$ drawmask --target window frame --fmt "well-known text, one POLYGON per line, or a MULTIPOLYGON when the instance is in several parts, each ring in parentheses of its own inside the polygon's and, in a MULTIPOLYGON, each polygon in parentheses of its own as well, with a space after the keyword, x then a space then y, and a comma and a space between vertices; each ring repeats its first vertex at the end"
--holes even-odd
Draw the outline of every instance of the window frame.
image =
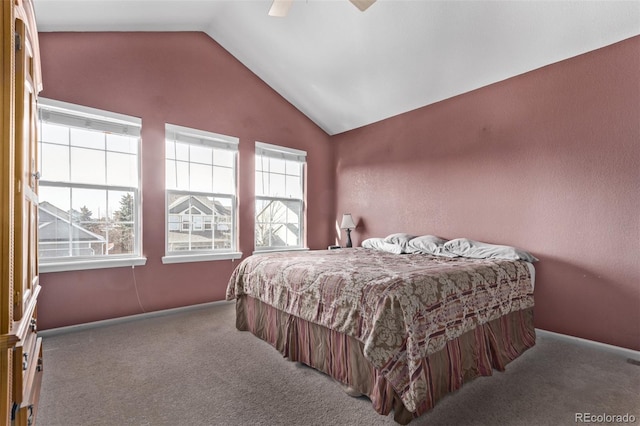
MULTIPOLYGON (((146 259, 142 254, 142 220, 141 213, 142 209, 141 148, 141 132, 142 122, 140 118, 76 104, 40 97, 38 101, 38 146, 39 150, 38 163, 38 169, 42 171, 42 143, 50 143, 42 140, 42 123, 64 126, 69 129, 91 130, 128 137, 135 136, 137 140, 135 156, 136 179, 135 186, 78 182, 73 182, 70 175, 68 180, 47 180, 44 173, 38 183, 38 187, 61 188, 67 188, 71 191, 83 189, 105 191, 107 196, 110 191, 128 192, 133 193, 133 217, 134 237, 132 253, 109 255, 94 255, 54 256, 50 258, 38 256, 39 270, 43 273, 131 266, 140 266, 146 264, 146 259)), ((105 142, 104 151, 106 156, 109 151, 105 142)), ((70 150, 68 160, 71 165, 72 153, 70 150)), ((38 252, 42 245, 38 242, 38 252)), ((69 245, 73 242, 71 238, 69 245)))
MULTIPOLYGON (((164 141, 165 153, 164 157, 165 177, 165 254, 162 258, 163 264, 218 260, 239 259, 243 255, 238 250, 238 177, 239 138, 212 132, 165 123, 165 136, 164 141), (231 248, 175 250, 170 251, 169 231, 170 224, 177 224, 181 232, 186 230, 189 234, 197 226, 193 220, 185 222, 184 215, 174 214, 169 213, 169 199, 171 195, 182 194, 199 197, 210 197, 214 199, 226 198, 230 200, 231 210, 230 220, 231 232, 231 248), (233 157, 232 163, 233 189, 233 194, 214 192, 179 189, 170 189, 167 185, 167 164, 169 160, 166 150, 168 141, 190 145, 207 147, 216 150, 224 150, 230 152, 233 157), (171 221, 172 217, 177 220, 171 221)), ((215 218, 213 214, 208 222, 203 216, 201 226, 203 231, 211 231, 215 234, 215 218), (210 229, 206 229, 208 223, 210 229)), ((186 162, 191 165, 191 159, 186 162)), ((177 162, 177 158, 172 160, 177 162)))
POLYGON ((255 146, 254 179, 256 179, 258 171, 258 162, 260 157, 265 157, 290 161, 294 161, 299 163, 300 191, 300 198, 282 196, 284 197, 268 195, 258 195, 258 191, 255 187, 254 196, 255 205, 254 218, 254 254, 267 252, 308 250, 306 238, 306 184, 307 152, 302 150, 256 141, 255 146), (300 243, 298 245, 284 246, 273 246, 257 247, 258 220, 257 216, 258 212, 258 205, 260 201, 281 201, 284 203, 294 201, 300 203, 299 226, 298 238, 300 243))

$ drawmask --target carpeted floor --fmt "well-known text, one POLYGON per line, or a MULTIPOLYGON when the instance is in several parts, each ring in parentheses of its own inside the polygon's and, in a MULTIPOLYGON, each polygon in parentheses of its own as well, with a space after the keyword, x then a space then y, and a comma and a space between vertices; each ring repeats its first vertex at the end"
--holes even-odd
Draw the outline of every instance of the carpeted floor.
MULTIPOLYGON (((246 332, 236 331, 234 324, 234 304, 220 303, 201 309, 44 337, 44 375, 37 420, 38 426, 143 425, 394 425, 393 416, 381 416, 374 411, 368 398, 350 398, 330 378, 307 367, 285 360, 275 349, 246 332)), ((419 425, 576 425, 576 413, 620 415, 629 414, 635 416, 635 424, 640 424, 640 367, 615 354, 574 344, 539 335, 536 346, 511 363, 505 372, 494 372, 493 376, 478 378, 439 402, 435 408, 410 424, 419 425)))

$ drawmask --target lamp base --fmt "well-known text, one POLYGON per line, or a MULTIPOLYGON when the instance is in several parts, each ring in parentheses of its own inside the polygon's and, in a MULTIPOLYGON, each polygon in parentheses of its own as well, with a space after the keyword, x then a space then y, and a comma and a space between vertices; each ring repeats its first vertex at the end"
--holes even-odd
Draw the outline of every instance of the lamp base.
POLYGON ((346 246, 347 248, 351 248, 352 247, 352 243, 350 235, 351 230, 347 228, 346 230, 347 234, 347 242, 346 246))

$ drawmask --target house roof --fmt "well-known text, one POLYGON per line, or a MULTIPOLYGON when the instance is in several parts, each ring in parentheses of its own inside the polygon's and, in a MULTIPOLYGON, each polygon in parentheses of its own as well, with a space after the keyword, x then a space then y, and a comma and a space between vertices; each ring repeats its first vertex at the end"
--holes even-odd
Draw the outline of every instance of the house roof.
POLYGON ((227 216, 231 214, 230 210, 217 201, 207 198, 209 197, 190 195, 186 195, 178 198, 169 205, 169 213, 174 214, 180 214, 187 211, 190 207, 197 209, 198 213, 195 214, 211 215, 214 210, 215 210, 216 215, 227 216))
POLYGON ((329 134, 340 133, 479 88, 640 34, 640 2, 609 0, 581 1, 549 0, 513 1, 379 0, 363 13, 346 0, 296 0, 286 19, 267 16, 272 1, 174 0, 34 0, 38 29, 44 31, 204 31, 329 134))
POLYGON ((59 208, 45 201, 39 204, 39 221, 38 238, 40 242, 48 242, 69 241, 71 235, 72 241, 93 242, 102 243, 106 241, 105 238, 86 229, 77 224, 70 222, 69 215, 59 208))

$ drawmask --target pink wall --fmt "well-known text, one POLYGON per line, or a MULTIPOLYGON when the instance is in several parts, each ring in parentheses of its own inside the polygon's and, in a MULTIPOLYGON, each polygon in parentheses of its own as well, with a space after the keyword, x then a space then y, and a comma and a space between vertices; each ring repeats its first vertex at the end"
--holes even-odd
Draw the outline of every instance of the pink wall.
POLYGON ((237 262, 223 261, 163 265, 160 260, 164 253, 164 122, 240 137, 239 174, 239 249, 246 255, 252 254, 253 246, 254 178, 252 166, 255 140, 306 150, 308 154, 308 216, 307 239, 309 248, 325 248, 330 242, 335 219, 332 147, 325 133, 246 68, 204 33, 40 33, 40 43, 44 84, 43 97, 99 108, 142 118, 143 254, 149 259, 143 267, 41 274, 42 292, 39 301, 39 327, 44 329, 140 313, 134 286, 136 282, 143 308, 150 311, 213 301, 223 299, 227 281, 237 262))
POLYGON ((351 212, 363 225, 351 234, 355 244, 370 236, 384 236, 393 232, 430 233, 449 238, 465 237, 493 243, 514 245, 531 251, 540 259, 537 268, 535 321, 538 328, 640 350, 640 78, 640 37, 636 37, 460 96, 333 137, 336 146, 337 188, 336 213, 351 212))
POLYGON ((463 236, 489 242, 515 245, 530 250, 542 260, 537 264, 536 327, 640 350, 640 190, 640 85, 636 72, 640 67, 640 37, 635 38, 423 108, 330 138, 207 36, 201 33, 42 33, 40 37, 44 83, 42 96, 141 117, 143 121, 143 251, 148 260, 144 267, 43 274, 38 318, 42 329, 140 313, 134 286, 134 277, 144 309, 150 311, 223 299, 228 277, 237 263, 225 261, 161 265, 164 246, 163 125, 167 122, 240 137, 239 226, 240 249, 247 256, 253 248, 253 143, 258 140, 308 151, 308 246, 317 249, 335 241, 335 218, 348 211, 363 225, 351 234, 355 244, 370 236, 383 236, 392 232, 432 233, 451 238, 463 236))

